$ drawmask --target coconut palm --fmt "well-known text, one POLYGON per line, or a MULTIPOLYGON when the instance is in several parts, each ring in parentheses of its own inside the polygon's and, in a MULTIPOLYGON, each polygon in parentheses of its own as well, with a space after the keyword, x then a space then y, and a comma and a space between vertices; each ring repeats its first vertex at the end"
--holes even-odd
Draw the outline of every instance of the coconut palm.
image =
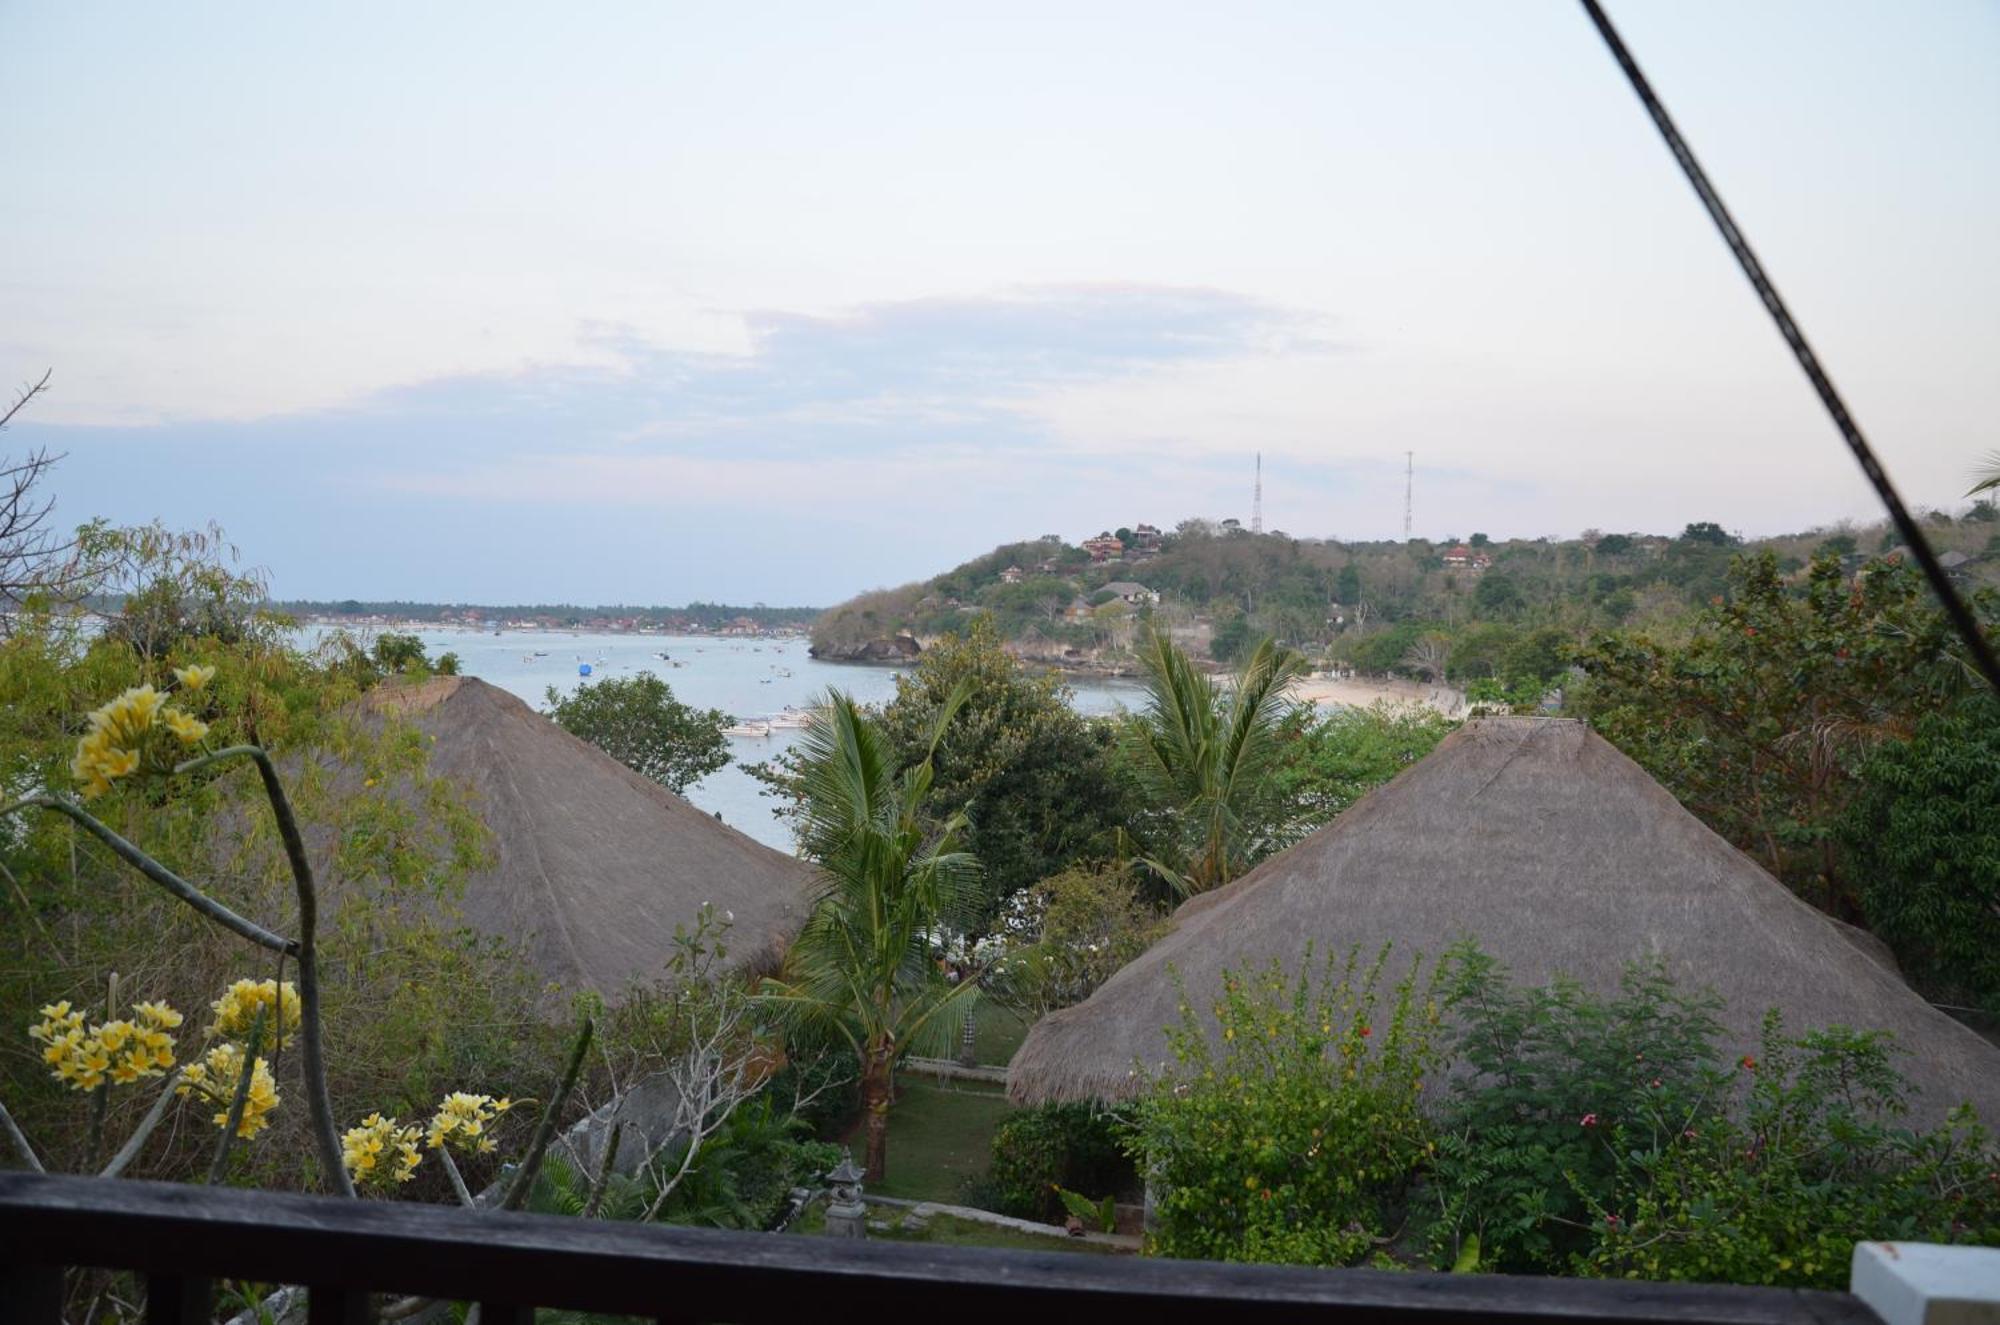
POLYGON ((1984 460, 1974 471, 1975 483, 1966 496, 1976 496, 1983 493, 2000 491, 2000 451, 1990 451, 1984 460))
POLYGON ((763 981, 760 1000, 778 1012, 797 1035, 847 1044, 859 1056, 866 1125, 866 1177, 878 1182, 885 1172, 887 1123, 896 1063, 913 1046, 946 1052, 959 1014, 975 997, 976 981, 948 982, 933 955, 933 943, 976 905, 977 861, 957 847, 965 815, 954 814, 933 834, 921 812, 933 782, 932 757, 939 736, 964 701, 963 686, 941 706, 924 759, 899 771, 892 741, 847 695, 832 690, 800 742, 802 797, 801 852, 819 867, 820 882, 809 918, 788 953, 781 977, 763 981))
POLYGON ((1226 690, 1196 668, 1189 656, 1162 634, 1150 631, 1139 648, 1150 697, 1148 708, 1126 729, 1126 753, 1144 794, 1165 826, 1165 850, 1145 862, 1185 896, 1205 891, 1235 878, 1281 826, 1282 806, 1270 776, 1279 753, 1280 728, 1291 707, 1284 693, 1306 670, 1305 658, 1266 639, 1256 646, 1226 690))

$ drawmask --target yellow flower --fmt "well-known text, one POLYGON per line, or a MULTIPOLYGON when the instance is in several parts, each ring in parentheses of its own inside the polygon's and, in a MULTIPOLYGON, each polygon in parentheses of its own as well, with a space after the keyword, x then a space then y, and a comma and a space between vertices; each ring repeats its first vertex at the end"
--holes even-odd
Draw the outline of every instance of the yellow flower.
POLYGON ((42 1020, 28 1028, 30 1038, 44 1045, 41 1057, 57 1079, 80 1091, 94 1090, 108 1080, 114 1084, 128 1084, 146 1077, 158 1076, 174 1064, 174 1039, 166 1030, 180 1023, 180 1015, 164 1003, 139 1004, 134 1007, 140 1021, 114 1020, 86 1027, 84 1014, 65 1001, 41 1008, 42 1020))
POLYGON ((296 989, 292 982, 283 982, 282 989, 274 979, 260 981, 237 980, 211 1007, 215 1015, 207 1034, 228 1037, 247 1035, 258 1011, 265 1011, 265 1031, 272 1036, 295 1030, 301 1025, 302 1016, 296 989), (273 1004, 282 1012, 282 1026, 273 1023, 273 1004))
POLYGON ((119 747, 114 743, 112 730, 107 727, 95 727, 80 740, 70 766, 72 774, 83 784, 86 798, 94 798, 108 791, 113 780, 136 771, 139 766, 138 751, 119 747))
MULTIPOLYGON (((233 1043, 224 1043, 210 1050, 203 1060, 188 1066, 175 1093, 185 1097, 191 1094, 216 1108, 211 1120, 219 1128, 225 1127, 243 1069, 244 1049, 233 1043)), ((268 1115, 282 1102, 266 1059, 259 1055, 251 1068, 251 1079, 237 1133, 240 1139, 251 1139, 269 1125, 268 1115)))
POLYGON ((372 1113, 359 1126, 350 1129, 343 1135, 343 1161, 359 1185, 386 1187, 410 1181, 421 1158, 416 1143, 421 1133, 416 1125, 403 1126, 395 1119, 372 1113))
POLYGON ((216 674, 216 668, 211 665, 191 665, 187 667, 173 669, 173 673, 177 681, 184 690, 191 693, 202 691, 216 674))
POLYGON ((90 714, 89 719, 94 729, 108 733, 113 739, 134 742, 152 728, 159 711, 166 701, 166 695, 149 685, 127 689, 114 699, 90 714))
POLYGON ((511 1100, 504 1098, 496 1100, 489 1095, 455 1092, 442 1100, 425 1133, 428 1146, 434 1149, 449 1142, 460 1151, 490 1153, 495 1149, 494 1143, 483 1134, 488 1123, 512 1107, 511 1100))
POLYGON ((201 741, 208 731, 208 724, 182 711, 170 708, 164 711, 163 720, 170 731, 184 744, 193 745, 201 741))

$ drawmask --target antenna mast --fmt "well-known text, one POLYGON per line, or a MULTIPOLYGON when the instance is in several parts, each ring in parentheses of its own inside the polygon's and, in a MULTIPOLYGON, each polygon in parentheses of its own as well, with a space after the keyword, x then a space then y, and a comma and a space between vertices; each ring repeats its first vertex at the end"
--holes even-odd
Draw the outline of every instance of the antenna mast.
POLYGON ((1406 451, 1406 490, 1403 528, 1404 540, 1408 541, 1412 533, 1413 481, 1413 451, 1406 451))
POLYGON ((1261 451, 1256 456, 1256 477, 1254 491, 1251 527, 1253 535, 1263 533, 1261 469, 1261 451))

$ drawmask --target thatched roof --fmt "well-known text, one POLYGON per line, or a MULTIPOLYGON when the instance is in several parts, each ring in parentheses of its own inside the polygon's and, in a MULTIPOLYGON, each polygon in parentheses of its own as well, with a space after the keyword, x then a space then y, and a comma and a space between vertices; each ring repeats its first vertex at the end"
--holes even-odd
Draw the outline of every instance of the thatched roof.
POLYGON ((1951 1105, 1970 1099, 1988 1121, 2000 1122, 2000 1050, 1923 1001, 1882 961, 1697 820, 1643 770, 1579 721, 1541 718, 1488 718, 1469 723, 1394 781, 1368 795, 1324 829, 1233 883, 1182 905, 1169 934, 1080 1004, 1051 1014, 1034 1026, 1009 1068, 1009 1092, 1017 1102, 1124 1098, 1140 1090, 1135 1062, 1156 1069, 1165 1055, 1164 1028, 1176 1022, 1175 970, 1194 993, 1218 989, 1221 971, 1261 968, 1275 957, 1295 972, 1308 939, 1323 953, 1393 944, 1392 954, 1436 956, 1462 937, 1475 937, 1519 982, 1542 984, 1560 972, 1601 993, 1612 992, 1626 963, 1659 955, 1682 988, 1710 987, 1725 998, 1723 1048, 1731 1057, 1754 1051, 1765 1010, 1777 1006, 1793 1032, 1836 1024, 1890 1031, 1907 1054, 1902 1064, 1918 1091, 1911 1114, 1933 1122, 1951 1105))
POLYGON ((773 961, 805 919, 810 867, 743 835, 571 735, 512 695, 475 678, 440 677, 409 687, 386 686, 370 693, 370 707, 400 716, 436 739, 430 750, 431 771, 470 785, 476 810, 491 831, 495 863, 467 881, 462 907, 477 929, 524 945, 543 976, 569 989, 589 988, 614 996, 629 979, 661 975, 677 923, 691 926, 703 901, 734 915, 728 941, 732 963, 773 961))

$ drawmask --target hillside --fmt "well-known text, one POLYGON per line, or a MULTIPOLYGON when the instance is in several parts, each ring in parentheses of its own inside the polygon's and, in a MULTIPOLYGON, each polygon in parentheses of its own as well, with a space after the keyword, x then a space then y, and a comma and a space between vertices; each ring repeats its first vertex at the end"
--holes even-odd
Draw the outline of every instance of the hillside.
MULTIPOLYGON (((1055 536, 1005 545, 925 581, 864 593, 821 614, 811 628, 814 655, 831 660, 896 660, 981 613, 991 616, 1010 647, 1026 658, 1081 669, 1121 670, 1141 623, 1157 622, 1219 662, 1232 661, 1249 642, 1268 633, 1329 664, 1454 681, 1552 676, 1561 645, 1622 625, 1667 632, 1694 607, 1725 591, 1729 562, 1746 551, 1770 550, 1786 574, 1798 573, 1818 552, 1836 554, 1856 567, 1877 554, 1896 555, 1896 538, 1882 525, 1827 528, 1745 541, 1710 523, 1692 523, 1676 535, 1588 531, 1577 539, 1492 539, 1488 535, 1372 542, 1299 539, 1189 519, 1165 534, 1143 525, 1071 544, 1055 536)), ((2000 512, 1984 501, 1956 515, 1940 511, 1926 514, 1932 544, 1971 582, 2000 583, 2000 512)))

